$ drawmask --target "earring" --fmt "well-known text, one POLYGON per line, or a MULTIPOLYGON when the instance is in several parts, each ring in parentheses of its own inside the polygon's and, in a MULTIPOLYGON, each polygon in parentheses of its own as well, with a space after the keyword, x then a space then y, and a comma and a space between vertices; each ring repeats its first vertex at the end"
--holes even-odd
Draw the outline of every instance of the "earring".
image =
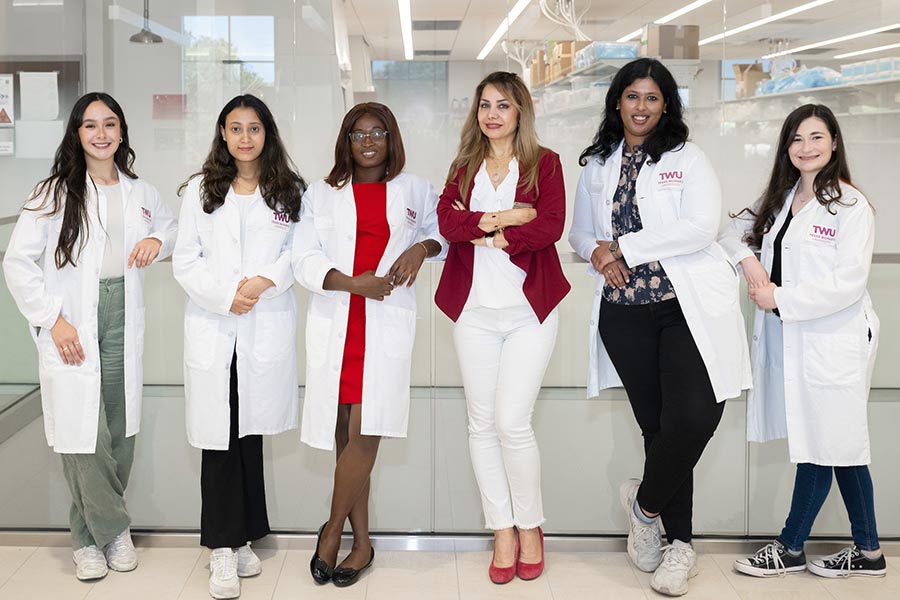
POLYGON ((122 141, 124 141, 122 137, 120 137, 119 142, 120 144, 124 142, 122 141))

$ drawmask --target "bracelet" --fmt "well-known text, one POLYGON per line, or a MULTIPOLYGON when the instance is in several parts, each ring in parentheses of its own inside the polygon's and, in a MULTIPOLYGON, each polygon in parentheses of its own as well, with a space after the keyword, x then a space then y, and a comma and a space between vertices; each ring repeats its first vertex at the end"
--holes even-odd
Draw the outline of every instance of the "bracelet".
POLYGON ((417 243, 421 245, 425 250, 426 253, 425 256, 427 259, 429 256, 430 252, 428 248, 422 241, 418 241, 417 243))
POLYGON ((489 236, 491 237, 486 237, 484 238, 486 242, 486 246, 490 248, 495 248, 494 244, 494 240, 493 236, 489 236))

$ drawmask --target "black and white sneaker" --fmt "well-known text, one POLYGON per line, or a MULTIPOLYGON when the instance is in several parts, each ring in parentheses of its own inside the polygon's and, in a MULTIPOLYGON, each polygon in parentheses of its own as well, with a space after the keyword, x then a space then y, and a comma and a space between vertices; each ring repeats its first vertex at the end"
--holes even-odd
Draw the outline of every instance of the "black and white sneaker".
POLYGON ((788 551, 777 539, 776 540, 757 551, 753 556, 736 560, 733 565, 736 571, 749 575, 759 577, 783 576, 791 573, 802 572, 807 568, 806 556, 803 552, 796 556, 792 556, 788 551))
POLYGON ((886 575, 886 562, 883 554, 876 559, 868 559, 856 545, 846 548, 835 554, 811 560, 808 565, 809 571, 819 576, 831 578, 858 576, 880 577, 886 575))

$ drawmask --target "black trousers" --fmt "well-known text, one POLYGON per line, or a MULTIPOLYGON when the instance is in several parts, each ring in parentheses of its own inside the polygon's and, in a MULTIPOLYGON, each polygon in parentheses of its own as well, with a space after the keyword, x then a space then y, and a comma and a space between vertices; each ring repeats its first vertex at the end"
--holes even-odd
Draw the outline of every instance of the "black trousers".
POLYGON ((721 419, 725 403, 717 403, 708 374, 677 299, 646 305, 619 305, 603 301, 599 317, 599 331, 604 345, 621 379, 644 439, 645 459, 643 478, 637 497, 639 505, 648 512, 660 513, 669 544, 676 539, 690 543, 692 536, 693 469, 721 419))
POLYGON ((262 435, 238 437, 238 405, 237 357, 235 353, 232 362, 230 376, 230 432, 229 447, 227 451, 203 450, 201 465, 201 545, 210 548, 230 547, 235 548, 262 537, 270 533, 266 504, 263 467, 263 452, 262 435))

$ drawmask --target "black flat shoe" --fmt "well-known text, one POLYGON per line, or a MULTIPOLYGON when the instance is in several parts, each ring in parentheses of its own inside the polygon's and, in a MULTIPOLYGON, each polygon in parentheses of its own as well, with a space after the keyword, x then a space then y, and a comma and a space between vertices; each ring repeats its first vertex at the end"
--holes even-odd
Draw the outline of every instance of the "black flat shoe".
POLYGON ((375 555, 374 547, 372 547, 369 562, 359 569, 356 569, 344 567, 339 567, 333 570, 332 580, 335 585, 339 587, 346 587, 354 584, 362 573, 372 565, 375 555))
POLYGON ((321 536, 324 528, 327 524, 327 522, 320 527, 317 536, 317 543, 315 552, 310 562, 310 572, 315 582, 320 585, 326 583, 332 578, 335 571, 334 567, 328 565, 324 560, 319 557, 319 547, 321 540, 321 536))

